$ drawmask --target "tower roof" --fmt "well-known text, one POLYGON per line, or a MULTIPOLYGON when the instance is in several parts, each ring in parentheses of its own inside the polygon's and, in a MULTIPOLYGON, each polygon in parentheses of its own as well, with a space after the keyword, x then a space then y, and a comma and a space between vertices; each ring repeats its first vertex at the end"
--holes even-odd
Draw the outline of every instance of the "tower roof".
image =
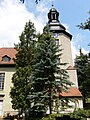
POLYGON ((48 25, 51 32, 59 33, 63 33, 69 37, 70 37, 71 40, 72 36, 72 35, 67 32, 66 33, 66 28, 60 23, 59 18, 59 13, 53 6, 52 4, 52 8, 49 10, 48 17, 48 25))
POLYGON ((55 12, 57 12, 57 11, 54 7, 49 10, 52 12, 54 11, 55 12))
POLYGON ((52 6, 52 7, 49 12, 48 15, 49 22, 48 20, 49 24, 51 22, 59 22, 58 18, 59 16, 59 14, 57 10, 52 6))

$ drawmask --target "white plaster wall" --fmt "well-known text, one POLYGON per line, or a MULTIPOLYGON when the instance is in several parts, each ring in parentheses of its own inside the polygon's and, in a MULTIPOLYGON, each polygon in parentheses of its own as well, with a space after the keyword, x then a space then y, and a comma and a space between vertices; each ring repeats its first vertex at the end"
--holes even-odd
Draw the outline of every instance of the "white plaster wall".
POLYGON ((74 83, 73 86, 73 87, 77 87, 78 89, 78 85, 77 76, 76 70, 67 70, 67 71, 69 75, 69 80, 74 83))
POLYGON ((73 107, 69 108, 67 108, 63 111, 60 112, 62 113, 67 112, 65 113, 73 112, 78 109, 81 108, 79 109, 83 109, 83 105, 82 98, 71 98, 72 101, 69 101, 69 105, 73 107))
MULTIPOLYGON (((62 67, 66 69, 70 66, 73 67, 72 53, 71 45, 71 41, 69 37, 62 33, 60 33, 57 39, 59 39, 59 44, 61 45, 61 49, 64 49, 62 50, 61 61, 62 63, 66 63, 68 64, 62 67)), ((74 86, 78 87, 77 75, 76 70, 67 70, 67 71, 69 75, 69 80, 74 83, 74 86)))
POLYGON ((10 93, 10 89, 12 85, 11 81, 12 79, 12 75, 14 74, 15 70, 15 68, 6 67, 8 68, 3 67, 5 68, 0 68, 0 73, 5 73, 5 79, 4 86, 4 90, 2 91, 0 91, 0 95, 3 94, 4 96, 5 97, 1 98, 3 101, 3 115, 5 112, 9 112, 8 113, 15 110, 12 109, 11 99, 9 93, 10 93))
POLYGON ((65 35, 62 33, 61 35, 60 33, 59 39, 61 46, 62 50, 63 49, 62 53, 63 53, 61 57, 62 58, 62 62, 67 63, 67 66, 66 67, 70 65, 71 66, 73 66, 72 55, 71 47, 71 43, 70 38, 65 35))

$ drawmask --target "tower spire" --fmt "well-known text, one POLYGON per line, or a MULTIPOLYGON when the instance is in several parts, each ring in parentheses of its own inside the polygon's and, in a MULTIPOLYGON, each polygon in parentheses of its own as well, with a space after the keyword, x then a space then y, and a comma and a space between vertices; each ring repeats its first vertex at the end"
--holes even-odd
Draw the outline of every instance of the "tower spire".
POLYGON ((53 7, 54 5, 52 3, 52 7, 49 12, 48 14, 49 22, 49 23, 52 22, 57 22, 58 24, 59 21, 58 16, 59 18, 59 14, 55 8, 53 7))
POLYGON ((54 5, 52 3, 52 7, 49 11, 48 16, 48 24, 51 32, 52 31, 57 31, 61 30, 65 31, 66 29, 59 21, 59 12, 53 7, 54 5))

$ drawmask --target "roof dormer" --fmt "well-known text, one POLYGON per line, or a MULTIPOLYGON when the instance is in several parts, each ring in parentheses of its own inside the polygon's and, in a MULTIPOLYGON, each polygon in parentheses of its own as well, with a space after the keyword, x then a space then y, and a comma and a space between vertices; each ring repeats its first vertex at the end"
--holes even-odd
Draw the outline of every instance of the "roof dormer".
POLYGON ((8 56, 6 55, 2 57, 2 61, 4 62, 8 62, 12 59, 8 56))

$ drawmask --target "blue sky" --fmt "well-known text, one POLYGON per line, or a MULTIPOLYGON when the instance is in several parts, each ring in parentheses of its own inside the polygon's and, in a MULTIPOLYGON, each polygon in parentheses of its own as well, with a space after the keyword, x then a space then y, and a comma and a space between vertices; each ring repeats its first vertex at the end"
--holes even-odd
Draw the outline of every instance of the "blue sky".
POLYGON ((0 47, 13 47, 14 45, 14 43, 18 43, 19 41, 19 37, 24 28, 26 22, 30 20, 29 19, 33 22, 34 22, 36 29, 38 32, 42 32, 43 27, 47 22, 48 21, 47 16, 47 12, 48 14, 50 7, 51 9, 52 2, 54 5, 54 6, 60 14, 59 17, 60 22, 64 25, 66 26, 68 32, 69 32, 73 35, 72 44, 73 54, 77 54, 80 47, 82 48, 84 52, 86 52, 90 51, 90 46, 89 48, 88 44, 90 41, 90 31, 86 30, 81 30, 75 26, 85 21, 89 16, 88 12, 90 9, 90 0, 52 0, 54 1, 50 0, 42 0, 36 5, 34 0, 25 0, 25 3, 23 4, 18 0, 0 0, 0 47))
POLYGON ((90 31, 86 30, 86 32, 84 29, 84 31, 77 28, 76 25, 77 25, 82 22, 86 21, 87 18, 90 17, 88 13, 88 12, 90 9, 90 0, 65 0, 67 1, 63 0, 59 0, 61 1, 56 0, 55 2, 55 6, 58 10, 59 12, 60 10, 60 18, 62 22, 68 24, 69 28, 69 30, 73 36, 74 37, 78 39, 76 41, 78 42, 76 46, 77 48, 79 44, 81 48, 82 47, 86 49, 86 50, 90 50, 87 45, 88 45, 88 44, 90 41, 90 31), (78 37, 80 38, 77 38, 78 37))
MULTIPOLYGON (((87 31, 83 30, 85 31, 79 29, 79 28, 75 26, 79 25, 82 22, 86 21, 86 20, 89 16, 88 12, 90 9, 90 0, 52 0, 49 2, 44 3, 48 9, 50 9, 53 2, 55 8, 57 9, 60 14, 59 16, 60 22, 67 25, 68 27, 69 32, 73 35, 73 40, 71 41, 73 41, 75 46, 77 50, 81 48, 80 47, 86 50, 86 51, 90 50, 89 46, 88 48, 88 44, 90 41, 90 31, 86 30, 87 31)), ((31 9, 30 5, 31 0, 26 0, 26 5, 29 10, 31 11, 31 10, 33 11, 33 5, 34 5, 34 7, 34 10, 36 6, 38 6, 33 3, 32 8, 32 9, 31 9), (28 6, 27 3, 28 3, 29 3, 28 6)), ((38 13, 40 12, 36 13, 36 14, 40 14, 38 13)), ((38 3, 41 4, 41 2, 38 3)), ((45 14, 47 14, 46 12, 45 14)))

